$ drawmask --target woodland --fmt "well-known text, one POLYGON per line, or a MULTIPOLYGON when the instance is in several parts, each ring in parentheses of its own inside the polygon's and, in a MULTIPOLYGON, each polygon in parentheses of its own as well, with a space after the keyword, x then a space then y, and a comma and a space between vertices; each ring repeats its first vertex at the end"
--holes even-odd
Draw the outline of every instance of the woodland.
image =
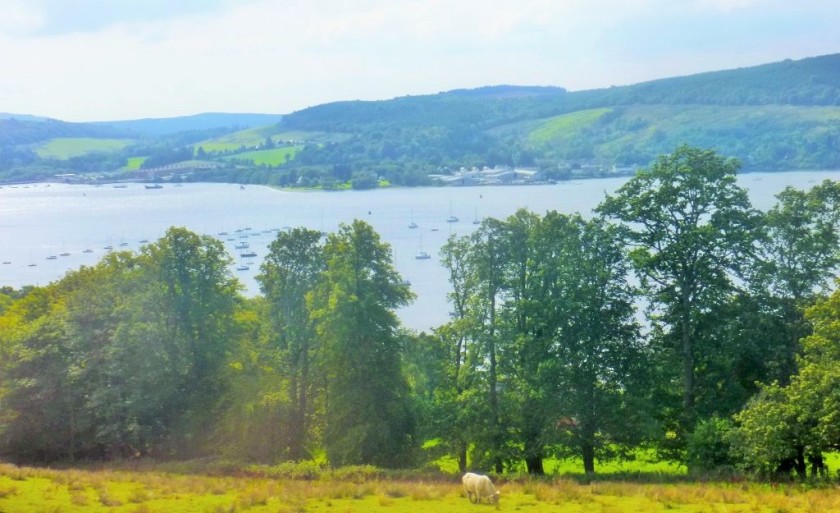
POLYGON ((546 461, 573 458, 591 476, 600 462, 632 459, 646 451, 702 474, 803 478, 827 476, 825 457, 840 445, 840 293, 834 288, 840 257, 840 184, 828 180, 807 190, 785 189, 766 213, 755 209, 735 180, 742 163, 712 150, 682 144, 644 168, 588 215, 520 211, 505 219, 486 218, 472 235, 450 238, 440 255, 450 277, 452 319, 429 332, 416 333, 401 326, 395 311, 415 296, 394 268, 390 249, 368 223, 358 220, 328 234, 301 228, 278 232, 260 269, 258 297, 244 297, 221 241, 176 227, 137 252, 115 252, 48 285, 0 290, 0 455, 9 462, 40 464, 134 459, 177 460, 211 457, 258 463, 321 461, 333 466, 370 465, 382 468, 428 468, 445 459, 465 469, 544 474, 546 461))

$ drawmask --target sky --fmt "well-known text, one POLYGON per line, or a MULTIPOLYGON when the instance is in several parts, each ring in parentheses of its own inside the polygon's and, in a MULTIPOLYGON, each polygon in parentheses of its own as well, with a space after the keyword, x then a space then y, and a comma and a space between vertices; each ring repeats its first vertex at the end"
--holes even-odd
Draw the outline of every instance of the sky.
POLYGON ((840 0, 0 0, 0 112, 39 115, 70 121, 99 121, 180 116, 208 112, 253 112, 283 114, 328 102, 350 100, 375 100, 500 84, 561 86, 573 91, 636 83, 656 79, 840 52, 840 0))

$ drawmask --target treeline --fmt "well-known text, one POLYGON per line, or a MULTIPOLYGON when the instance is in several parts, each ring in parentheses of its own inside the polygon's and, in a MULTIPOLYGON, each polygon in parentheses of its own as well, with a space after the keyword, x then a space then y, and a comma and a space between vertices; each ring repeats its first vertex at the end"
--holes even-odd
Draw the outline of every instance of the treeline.
POLYGON ((661 457, 684 462, 693 470, 809 475, 825 473, 821 455, 840 446, 838 385, 840 381, 840 293, 831 291, 840 261, 840 185, 828 181, 807 191, 785 189, 769 212, 757 212, 735 180, 738 164, 711 151, 682 146, 638 174, 588 216, 520 211, 506 219, 487 219, 472 235, 450 238, 440 254, 451 281, 451 321, 426 334, 402 330, 394 312, 414 297, 394 268, 390 249, 367 223, 356 221, 327 236, 304 228, 277 234, 257 277, 262 294, 253 300, 242 297, 221 242, 177 227, 136 253, 115 253, 50 285, 0 294, 0 448, 5 457, 29 462, 145 456, 184 457, 211 455, 269 463, 325 456, 332 465, 418 466, 447 455, 461 467, 542 474, 545 458, 580 457, 585 472, 595 472, 598 461, 631 456, 639 449, 655 449, 661 457))

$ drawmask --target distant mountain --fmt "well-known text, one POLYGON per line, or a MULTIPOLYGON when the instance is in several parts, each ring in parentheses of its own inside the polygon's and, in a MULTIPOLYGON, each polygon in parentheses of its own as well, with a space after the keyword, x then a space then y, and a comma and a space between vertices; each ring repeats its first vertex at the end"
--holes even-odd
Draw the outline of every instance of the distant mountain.
POLYGON ((119 129, 143 135, 159 136, 191 131, 200 131, 233 127, 241 129, 272 124, 281 121, 283 116, 278 114, 240 113, 204 113, 195 115, 167 118, 150 118, 131 120, 94 122, 89 124, 106 125, 119 129))
POLYGON ((102 126, 86 123, 70 123, 48 118, 27 118, 15 116, 4 119, 0 118, 0 146, 7 146, 24 145, 56 138, 78 138, 82 137, 99 138, 123 138, 132 136, 127 131, 108 126, 102 126))
POLYGON ((709 72, 681 77, 668 78, 631 85, 574 92, 567 92, 564 88, 521 86, 496 86, 465 90, 455 90, 434 95, 401 97, 385 101, 357 101, 329 103, 312 107, 287 115, 281 124, 290 128, 314 130, 345 130, 352 127, 399 121, 404 124, 446 126, 469 123, 488 128, 526 119, 537 119, 593 108, 642 105, 716 105, 720 106, 755 105, 840 106, 840 53, 794 61, 790 60, 740 69, 709 72))
POLYGON ((345 134, 345 143, 309 148, 295 160, 321 166, 388 169, 412 161, 414 168, 448 168, 478 165, 538 166, 577 165, 583 162, 603 168, 642 165, 684 143, 715 149, 725 155, 739 158, 746 169, 840 169, 840 53, 804 59, 658 80, 632 85, 574 92, 548 87, 495 86, 379 101, 336 102, 312 107, 285 116, 278 129, 345 134))
POLYGON ((560 87, 498 85, 377 101, 341 101, 319 105, 285 115, 208 113, 182 117, 89 123, 69 123, 32 116, 0 114, 0 180, 39 178, 61 172, 107 172, 117 175, 140 168, 159 167, 195 159, 213 163, 196 169, 189 179, 333 187, 348 183, 377 183, 376 177, 398 185, 429 184, 429 176, 464 167, 501 166, 541 168, 543 175, 560 179, 574 175, 601 176, 615 170, 646 166, 656 157, 686 143, 740 159, 745 170, 840 169, 840 53, 749 67, 655 80, 639 84, 573 92, 560 87), (120 139, 107 144, 87 139, 120 139), (108 153, 100 148, 120 148, 108 153))
POLYGON ((840 106, 840 53, 797 60, 788 59, 780 62, 728 70, 707 72, 686 76, 667 78, 631 85, 570 93, 570 99, 580 107, 650 104, 715 105, 788 105, 840 106))
POLYGON ((40 116, 36 116, 25 114, 17 114, 0 112, 0 120, 9 119, 15 119, 21 121, 48 121, 53 119, 49 118, 40 116))

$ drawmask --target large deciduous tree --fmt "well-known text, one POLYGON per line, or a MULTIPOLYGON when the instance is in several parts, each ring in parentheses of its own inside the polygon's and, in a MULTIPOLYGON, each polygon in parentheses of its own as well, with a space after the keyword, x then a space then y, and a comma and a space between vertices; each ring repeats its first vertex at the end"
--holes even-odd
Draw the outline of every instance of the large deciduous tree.
POLYGON ((751 206, 746 191, 736 184, 738 162, 709 151, 682 145, 671 154, 659 157, 650 169, 642 170, 598 207, 599 213, 623 223, 626 242, 631 246, 630 257, 652 305, 659 308, 662 332, 668 353, 673 355, 681 370, 683 426, 690 429, 695 420, 696 379, 695 374, 706 351, 701 316, 723 302, 735 288, 747 259, 754 253, 759 217, 751 206))
MULTIPOLYGON (((530 305, 533 327, 524 333, 521 360, 523 377, 529 397, 545 397, 549 398, 532 405, 533 399, 525 402, 524 417, 540 411, 542 444, 553 431, 561 431, 560 441, 582 459, 585 473, 595 472, 595 456, 607 456, 610 449, 640 442, 644 415, 639 392, 645 351, 634 315, 635 290, 628 282, 629 265, 615 228, 598 219, 586 221, 580 217, 549 212, 532 235, 534 270, 531 275, 530 305), (554 409, 546 412, 546 404, 554 409)), ((525 456, 541 456, 539 452, 525 456)), ((535 467, 529 463, 529 472, 535 467)))
MULTIPOLYGON (((628 441, 628 421, 635 426, 636 416, 632 407, 635 379, 643 353, 634 319, 633 288, 627 284, 628 264, 616 230, 602 221, 585 221, 580 217, 549 212, 544 218, 523 209, 505 220, 488 219, 472 237, 450 239, 443 251, 443 260, 451 275, 455 319, 437 332, 450 346, 450 370, 459 378, 448 382, 456 399, 450 405, 452 419, 476 419, 457 434, 475 444, 473 465, 497 468, 524 460, 529 473, 543 474, 543 459, 551 453, 584 457, 586 472, 593 472, 596 451, 628 441), (569 450, 556 450, 557 444, 565 445, 569 450)), ((459 462, 464 460, 464 452, 458 452, 459 462)))
POLYGON ((813 326, 813 334, 802 340, 802 353, 797 359, 799 371, 786 386, 773 383, 765 387, 735 418, 739 425, 734 438, 734 449, 741 456, 744 467, 766 474, 777 472, 789 473, 794 470, 799 477, 806 477, 809 463, 812 475, 824 474, 823 453, 840 449, 840 328, 840 292, 836 291, 829 298, 819 301, 807 311, 806 316, 813 326))
POLYGON ((307 443, 311 438, 308 422, 314 414, 313 408, 316 391, 322 390, 319 362, 315 358, 319 346, 306 298, 315 288, 325 267, 321 232, 299 228, 288 232, 280 232, 277 237, 269 246, 269 250, 257 279, 268 303, 271 343, 280 358, 277 362, 291 410, 281 430, 288 459, 299 460, 306 456, 307 443))
POLYGON ((327 402, 325 428, 325 448, 332 465, 371 464, 386 467, 402 466, 410 462, 409 455, 414 443, 414 419, 409 407, 408 388, 401 369, 402 351, 397 331, 399 324, 394 309, 408 304, 414 295, 402 282, 392 263, 390 249, 367 223, 358 220, 349 225, 342 225, 338 232, 329 236, 324 248, 326 270, 311 299, 311 308, 317 332, 325 345, 325 371, 327 382, 327 402))

